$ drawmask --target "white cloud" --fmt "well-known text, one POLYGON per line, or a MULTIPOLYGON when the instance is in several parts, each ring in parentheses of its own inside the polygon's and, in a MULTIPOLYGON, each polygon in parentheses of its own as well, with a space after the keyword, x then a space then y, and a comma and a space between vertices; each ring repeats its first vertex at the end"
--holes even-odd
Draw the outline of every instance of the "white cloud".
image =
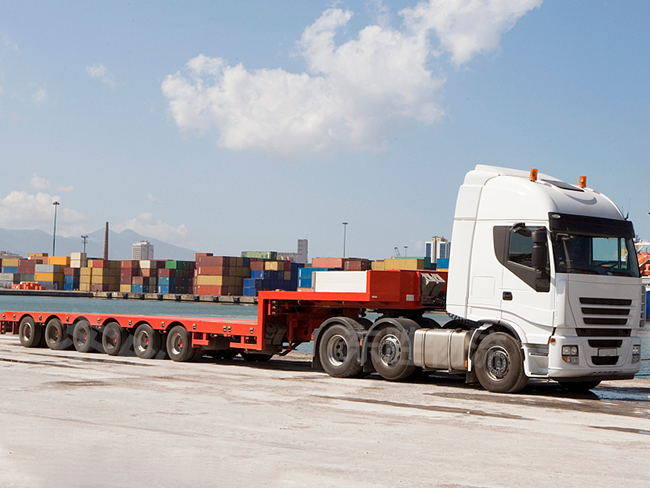
POLYGON ((126 229, 130 229, 146 237, 150 237, 174 243, 182 243, 188 232, 184 224, 175 227, 166 223, 159 219, 155 219, 151 213, 142 213, 136 217, 113 227, 116 232, 120 232, 126 229))
POLYGON ((47 180, 41 177, 39 177, 37 173, 34 173, 30 181, 30 185, 34 188, 38 190, 42 190, 48 188, 50 184, 51 183, 47 180))
POLYGON ((96 78, 113 88, 116 84, 113 77, 113 76, 103 64, 99 64, 91 66, 87 66, 86 69, 91 78, 96 78))
POLYGON ((336 8, 328 9, 312 25, 307 27, 295 47, 307 64, 307 73, 290 73, 282 69, 247 70, 240 64, 232 67, 223 59, 200 55, 187 61, 186 72, 168 75, 162 85, 162 92, 169 100, 169 111, 179 128, 203 133, 216 128, 220 145, 233 150, 257 150, 272 156, 291 157, 348 149, 382 151, 390 132, 411 119, 427 124, 437 122, 445 115, 438 97, 447 77, 442 72, 441 52, 450 52, 452 64, 457 67, 467 62, 476 54, 496 48, 501 35, 529 10, 541 4, 541 0, 430 0, 400 12, 405 22, 401 30, 390 27, 388 14, 381 0, 374 0, 379 25, 371 25, 362 29, 355 38, 337 46, 334 37, 349 22, 353 12, 336 8), (440 43, 434 47, 430 39, 435 32, 440 43))
MULTIPOLYGON (((0 227, 15 229, 30 229, 39 228, 50 232, 53 224, 54 210, 53 202, 61 200, 59 196, 53 196, 49 194, 40 192, 33 194, 23 191, 13 191, 4 198, 0 199, 0 227)), ((60 205, 57 210, 57 225, 62 224, 61 233, 65 235, 65 225, 73 225, 86 218, 83 213, 60 205)))
POLYGON ((10 48, 17 51, 19 50, 19 48, 17 44, 13 42, 5 35, 3 38, 3 40, 2 45, 10 48))
POLYGON ((406 26, 411 32, 418 33, 431 30, 435 31, 440 41, 441 49, 452 54, 452 64, 457 67, 467 62, 477 53, 489 51, 498 47, 501 35, 511 29, 519 19, 530 10, 541 5, 543 0, 430 0, 426 2, 421 2, 416 7, 405 9, 401 12, 406 26))
POLYGON ((40 103, 46 100, 48 97, 47 91, 45 87, 40 87, 33 93, 31 98, 34 103, 40 103))
POLYGON ((57 188, 58 193, 59 192, 72 192, 74 188, 73 186, 61 186, 57 188))

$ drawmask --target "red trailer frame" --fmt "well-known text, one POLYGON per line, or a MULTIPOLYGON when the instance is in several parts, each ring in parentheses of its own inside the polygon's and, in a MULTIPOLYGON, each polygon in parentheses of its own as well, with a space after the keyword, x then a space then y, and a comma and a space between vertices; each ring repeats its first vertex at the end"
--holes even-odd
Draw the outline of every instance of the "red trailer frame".
POLYGON ((225 338, 230 349, 241 350, 276 352, 292 350, 297 344, 310 341, 313 333, 326 319, 336 316, 353 318, 363 316, 367 310, 402 312, 415 312, 442 308, 442 304, 422 304, 421 284, 422 274, 437 274, 446 281, 447 273, 438 271, 387 270, 383 271, 366 271, 366 292, 261 291, 258 300, 258 317, 256 321, 233 319, 149 315, 102 314, 94 313, 22 312, 7 311, 2 313, 0 332, 18 334, 21 321, 29 316, 37 327, 43 327, 54 319, 59 320, 64 327, 72 327, 82 320, 88 321, 92 327, 100 331, 109 324, 116 323, 122 330, 133 331, 142 324, 148 324, 155 331, 167 333, 176 326, 183 326, 191 336, 191 345, 196 348, 200 347, 210 349, 212 339, 225 338), (272 337, 273 333, 279 331, 281 341, 278 349, 278 336, 272 337), (289 343, 288 347, 283 346, 284 341, 289 343))

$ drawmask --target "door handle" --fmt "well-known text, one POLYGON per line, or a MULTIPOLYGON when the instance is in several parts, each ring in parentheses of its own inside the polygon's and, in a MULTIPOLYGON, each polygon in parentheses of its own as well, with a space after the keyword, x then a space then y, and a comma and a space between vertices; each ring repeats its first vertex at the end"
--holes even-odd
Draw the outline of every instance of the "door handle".
POLYGON ((512 292, 506 291, 504 291, 502 296, 503 300, 507 301, 511 301, 513 298, 512 292))

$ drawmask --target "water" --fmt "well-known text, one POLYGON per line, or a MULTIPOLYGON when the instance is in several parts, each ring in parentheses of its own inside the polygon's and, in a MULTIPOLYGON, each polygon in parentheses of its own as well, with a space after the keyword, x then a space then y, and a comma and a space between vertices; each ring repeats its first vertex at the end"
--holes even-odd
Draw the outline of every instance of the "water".
MULTIPOLYGON (((56 312, 118 314, 212 317, 235 319, 253 320, 257 319, 257 305, 233 305, 205 302, 180 302, 141 300, 74 298, 19 296, 12 296, 0 295, 0 311, 11 311, 56 312)), ((641 357, 649 359, 641 362, 640 378, 650 379, 650 322, 648 328, 641 331, 642 347, 641 357)), ((311 343, 299 346, 298 351, 312 353, 311 343)), ((430 316, 439 322, 444 322, 447 316, 434 315, 430 316)))

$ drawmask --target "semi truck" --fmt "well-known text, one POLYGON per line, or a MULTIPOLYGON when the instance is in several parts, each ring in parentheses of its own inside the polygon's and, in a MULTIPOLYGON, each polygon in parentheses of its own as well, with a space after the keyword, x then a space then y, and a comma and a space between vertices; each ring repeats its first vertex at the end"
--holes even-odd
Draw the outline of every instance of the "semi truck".
POLYGON ((102 351, 110 355, 133 353, 144 359, 168 357, 175 361, 189 361, 206 354, 223 358, 239 354, 247 361, 266 361, 276 354, 286 354, 302 343, 313 341, 312 366, 334 377, 350 378, 376 373, 388 381, 404 380, 417 371, 453 373, 492 392, 514 393, 522 390, 532 378, 554 380, 571 390, 588 390, 605 380, 630 379, 639 371, 641 347, 639 332, 645 325, 645 298, 636 258, 633 226, 608 197, 586 186, 586 177, 581 177, 577 186, 540 173, 481 165, 468 172, 458 193, 452 235, 453 243, 448 270, 315 271, 311 290, 259 292, 257 320, 82 313, 2 312, 0 332, 17 334, 23 347, 46 346, 54 350, 73 348, 80 352, 102 351), (449 320, 436 320, 431 312, 446 312, 449 320))

